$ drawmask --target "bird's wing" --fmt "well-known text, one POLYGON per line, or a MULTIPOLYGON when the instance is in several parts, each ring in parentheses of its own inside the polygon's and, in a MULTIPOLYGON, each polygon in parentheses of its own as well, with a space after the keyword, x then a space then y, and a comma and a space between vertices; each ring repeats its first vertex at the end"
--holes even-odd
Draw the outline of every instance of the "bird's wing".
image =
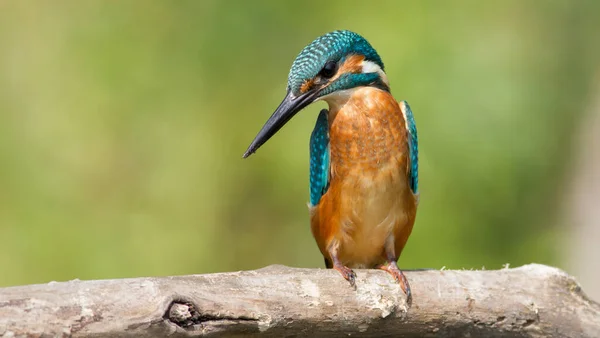
POLYGON ((330 149, 329 144, 329 138, 328 111, 324 108, 320 113, 310 139, 310 203, 313 207, 318 204, 322 196, 327 190, 329 186, 330 149))
POLYGON ((413 114, 410 107, 406 101, 402 101, 400 105, 405 119, 405 123, 408 134, 408 144, 410 161, 408 169, 409 184, 413 194, 418 194, 418 141, 416 124, 414 118, 413 114))

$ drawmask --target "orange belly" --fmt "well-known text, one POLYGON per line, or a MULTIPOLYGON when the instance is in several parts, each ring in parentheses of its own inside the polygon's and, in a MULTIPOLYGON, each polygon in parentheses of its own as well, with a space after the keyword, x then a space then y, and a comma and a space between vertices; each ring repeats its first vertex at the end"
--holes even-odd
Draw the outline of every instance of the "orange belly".
POLYGON ((330 104, 330 141, 331 157, 330 168, 331 172, 329 188, 317 205, 311 208, 311 230, 323 255, 331 261, 329 253, 334 246, 337 250, 337 257, 343 265, 353 268, 372 268, 386 261, 386 246, 394 248, 395 259, 398 258, 411 232, 416 215, 417 201, 409 187, 407 171, 408 165, 408 154, 407 135, 403 115, 398 104, 389 93, 372 87, 362 87, 353 91, 347 101, 337 107, 330 104))

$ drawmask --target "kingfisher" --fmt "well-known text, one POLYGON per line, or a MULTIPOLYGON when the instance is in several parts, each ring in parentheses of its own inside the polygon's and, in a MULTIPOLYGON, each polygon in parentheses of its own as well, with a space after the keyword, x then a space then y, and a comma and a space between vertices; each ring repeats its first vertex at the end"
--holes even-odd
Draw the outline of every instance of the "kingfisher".
POLYGON ((406 101, 396 101, 392 95, 382 60, 370 43, 359 34, 346 30, 338 30, 320 36, 302 50, 293 62, 288 78, 286 96, 259 132, 242 157, 248 157, 267 141, 301 110, 313 102, 323 100, 329 107, 320 111, 310 138, 310 199, 309 208, 311 231, 324 258, 326 267, 336 269, 355 288, 356 275, 352 268, 375 268, 384 270, 391 274, 411 301, 410 284, 396 263, 412 231, 419 200, 418 179, 418 142, 416 125, 411 109, 406 101))

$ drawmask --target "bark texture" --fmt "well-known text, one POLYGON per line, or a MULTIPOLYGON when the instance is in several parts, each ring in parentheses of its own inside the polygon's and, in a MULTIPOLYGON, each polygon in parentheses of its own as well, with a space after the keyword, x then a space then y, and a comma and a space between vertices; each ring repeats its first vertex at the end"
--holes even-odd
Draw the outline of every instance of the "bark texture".
POLYGON ((55 282, 45 284, 0 288, 0 337, 165 337, 209 336, 214 337, 247 336, 277 337, 292 336, 347 336, 370 337, 393 336, 414 337, 600 337, 600 305, 587 298, 573 278, 556 268, 533 264, 517 268, 488 271, 423 270, 406 272, 413 291, 413 303, 409 306, 401 289, 386 272, 373 270, 357 270, 356 291, 335 271, 322 269, 301 269, 282 266, 271 266, 260 270, 201 275, 110 280, 55 282))

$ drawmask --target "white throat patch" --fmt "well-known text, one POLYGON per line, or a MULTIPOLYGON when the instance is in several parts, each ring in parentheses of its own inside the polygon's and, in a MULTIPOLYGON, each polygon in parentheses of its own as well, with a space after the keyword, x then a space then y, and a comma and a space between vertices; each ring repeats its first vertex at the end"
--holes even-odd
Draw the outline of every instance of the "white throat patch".
POLYGON ((362 60, 362 73, 378 73, 382 81, 389 87, 389 82, 387 77, 385 73, 378 64, 375 63, 371 61, 366 60, 362 60))

